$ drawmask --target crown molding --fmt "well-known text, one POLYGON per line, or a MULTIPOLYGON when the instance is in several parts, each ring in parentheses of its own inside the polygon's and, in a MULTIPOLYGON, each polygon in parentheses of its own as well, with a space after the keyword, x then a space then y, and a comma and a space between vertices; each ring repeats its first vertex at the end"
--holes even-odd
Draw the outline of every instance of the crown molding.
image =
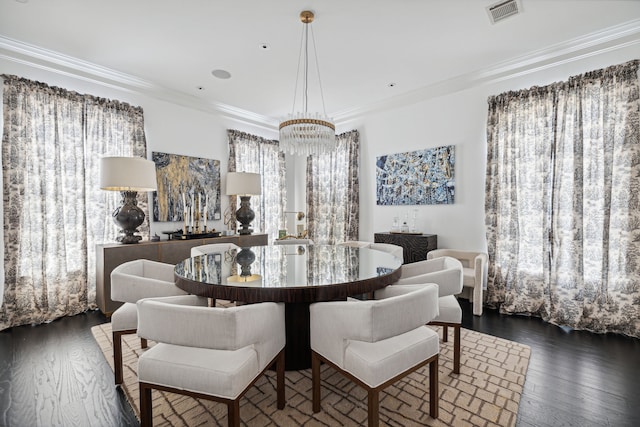
POLYGON ((161 86, 137 77, 56 52, 5 37, 0 36, 0 58, 51 72, 117 90, 146 95, 161 100, 202 111, 216 113, 235 121, 270 130, 277 128, 277 120, 269 117, 218 102, 211 102, 161 86))
MULTIPOLYGON (((631 21, 520 56, 511 60, 496 64, 491 67, 464 74, 371 104, 344 109, 331 115, 334 119, 337 126, 342 126, 366 114, 398 108, 473 87, 514 78, 607 52, 640 43, 640 18, 631 21)), ((206 101, 196 97, 160 86, 140 78, 59 53, 5 37, 0 36, 0 58, 118 90, 142 94, 165 101, 207 112, 217 113, 231 120, 272 131, 276 130, 280 120, 222 103, 206 101)))
POLYGON ((378 103, 341 110, 332 115, 337 125, 343 125, 369 113, 385 111, 413 104, 433 98, 478 86, 503 81, 604 53, 628 47, 640 43, 640 18, 631 21, 542 49, 527 54, 508 61, 495 64, 491 67, 456 76, 449 79, 386 99, 378 103))

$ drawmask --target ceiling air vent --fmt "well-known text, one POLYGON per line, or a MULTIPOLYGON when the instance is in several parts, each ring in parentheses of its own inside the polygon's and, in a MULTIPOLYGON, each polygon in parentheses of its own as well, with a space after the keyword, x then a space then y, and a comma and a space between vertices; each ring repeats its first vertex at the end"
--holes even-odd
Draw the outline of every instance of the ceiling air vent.
POLYGON ((492 24, 494 24, 516 14, 520 13, 522 10, 520 0, 507 0, 488 6, 486 9, 489 16, 492 24))

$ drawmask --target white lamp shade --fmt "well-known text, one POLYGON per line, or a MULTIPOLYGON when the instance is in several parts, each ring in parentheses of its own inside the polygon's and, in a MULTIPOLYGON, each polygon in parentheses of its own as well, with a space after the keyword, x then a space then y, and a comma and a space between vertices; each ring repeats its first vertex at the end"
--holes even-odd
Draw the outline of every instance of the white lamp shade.
POLYGON ((157 181, 155 165, 154 161, 139 157, 102 157, 100 164, 100 188, 104 190, 119 191, 153 191, 157 190, 157 181))
POLYGON ((230 195, 249 196, 261 194, 261 176, 257 173, 235 172, 229 172, 227 175, 226 195, 230 195))

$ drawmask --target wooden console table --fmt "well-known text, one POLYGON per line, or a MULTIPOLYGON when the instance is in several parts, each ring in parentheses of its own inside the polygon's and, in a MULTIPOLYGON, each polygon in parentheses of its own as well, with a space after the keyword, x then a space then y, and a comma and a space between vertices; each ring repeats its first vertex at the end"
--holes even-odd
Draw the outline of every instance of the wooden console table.
POLYGON ((251 235, 237 235, 205 238, 199 239, 177 239, 154 242, 148 241, 132 244, 124 244, 116 243, 96 245, 96 298, 98 307, 105 315, 110 316, 122 303, 112 301, 110 297, 111 293, 111 284, 110 275, 113 269, 124 262, 139 259, 147 259, 172 264, 176 264, 185 259, 190 258, 190 252, 192 247, 216 243, 233 243, 241 247, 259 246, 268 245, 268 234, 253 234, 251 235))
POLYGON ((383 233, 374 233, 374 242, 379 243, 387 243, 397 245, 404 248, 404 264, 418 261, 425 260, 428 252, 437 248, 437 235, 431 234, 416 234, 394 233, 385 232, 383 233))

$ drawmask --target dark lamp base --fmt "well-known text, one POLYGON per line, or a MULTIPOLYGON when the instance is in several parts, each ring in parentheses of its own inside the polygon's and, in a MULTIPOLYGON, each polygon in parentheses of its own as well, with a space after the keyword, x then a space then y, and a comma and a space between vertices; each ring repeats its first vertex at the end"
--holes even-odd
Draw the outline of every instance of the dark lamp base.
POLYGON ((129 244, 138 243, 143 237, 134 234, 139 226, 144 222, 145 216, 144 212, 137 206, 137 191, 122 191, 122 206, 116 209, 113 214, 113 219, 116 224, 121 227, 120 235, 117 239, 118 242, 125 244, 129 244))
POLYGON ((243 235, 250 235, 254 231, 250 227, 251 223, 255 217, 255 213, 250 206, 250 196, 240 196, 241 202, 241 206, 236 212, 236 219, 243 226, 238 230, 238 234, 243 235))

